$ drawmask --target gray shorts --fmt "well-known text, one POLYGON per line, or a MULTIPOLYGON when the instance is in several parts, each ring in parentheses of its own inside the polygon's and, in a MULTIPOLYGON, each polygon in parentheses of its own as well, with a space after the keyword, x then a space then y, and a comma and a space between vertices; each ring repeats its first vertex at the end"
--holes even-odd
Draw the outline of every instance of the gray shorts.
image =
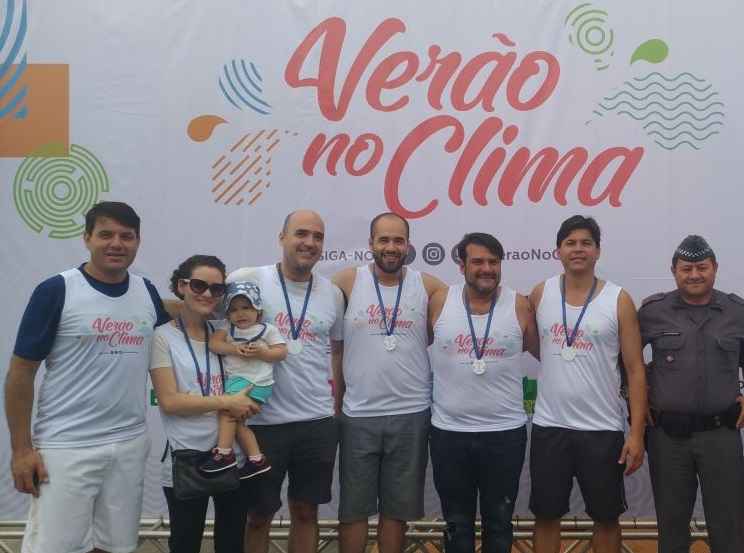
POLYGON ((366 519, 378 513, 392 519, 406 521, 420 519, 424 514, 424 485, 428 453, 427 448, 430 424, 430 410, 416 413, 373 417, 349 417, 342 414, 341 425, 339 521, 352 522, 366 519))

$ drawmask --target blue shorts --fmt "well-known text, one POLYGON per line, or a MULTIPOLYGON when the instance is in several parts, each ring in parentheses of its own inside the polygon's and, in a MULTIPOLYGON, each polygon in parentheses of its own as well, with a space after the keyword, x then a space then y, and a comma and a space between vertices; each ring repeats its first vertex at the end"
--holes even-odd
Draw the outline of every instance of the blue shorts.
POLYGON ((246 395, 251 398, 261 403, 265 403, 271 395, 273 386, 272 385, 264 386, 256 386, 249 380, 240 376, 233 375, 228 377, 224 392, 229 395, 234 395, 243 392, 247 388, 253 386, 246 395))

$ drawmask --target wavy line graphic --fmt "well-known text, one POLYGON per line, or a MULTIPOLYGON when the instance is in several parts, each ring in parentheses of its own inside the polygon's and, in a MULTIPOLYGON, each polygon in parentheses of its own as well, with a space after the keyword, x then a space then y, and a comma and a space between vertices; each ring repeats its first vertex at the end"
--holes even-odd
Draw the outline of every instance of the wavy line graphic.
POLYGON ((10 45, 8 52, 0 64, 0 82, 5 81, 0 90, 0 118, 12 115, 19 120, 27 116, 28 110, 24 102, 28 92, 28 87, 19 82, 27 67, 27 58, 25 53, 21 53, 27 30, 27 5, 26 0, 22 0, 20 4, 21 8, 14 37, 12 31, 16 18, 16 6, 14 0, 6 0, 5 16, 0 37, 0 52, 10 45), (12 73, 6 80, 6 76, 12 69, 12 73))
POLYGON ((718 101, 710 103, 704 106, 699 106, 687 101, 672 105, 668 105, 657 101, 653 101, 643 105, 636 105, 626 100, 623 100, 612 106, 606 106, 600 103, 599 106, 607 111, 613 111, 622 105, 626 105, 638 111, 648 109, 653 106, 658 106, 667 110, 668 111, 673 111, 683 106, 688 106, 694 110, 704 111, 714 106, 724 106, 723 102, 718 101))
POLYGON ((598 117, 614 113, 643 123, 642 128, 648 137, 653 137, 656 144, 667 150, 671 151, 685 145, 697 150, 708 140, 721 133, 725 125, 725 103, 719 99, 720 95, 706 80, 689 72, 683 72, 676 75, 668 75, 655 71, 644 76, 625 81, 618 91, 606 95, 591 112, 598 117), (637 93, 651 90, 645 94, 637 93))
POLYGON ((706 130, 714 125, 723 125, 723 121, 713 121, 707 125, 703 127, 698 127, 693 123, 689 121, 681 121, 676 125, 669 127, 658 121, 653 120, 643 126, 644 130, 653 125, 657 125, 665 130, 670 131, 675 130, 681 126, 685 125, 685 124, 700 132, 706 130))
POLYGON ((261 84, 263 80, 255 64, 242 60, 232 60, 224 65, 218 79, 218 86, 229 103, 234 107, 240 110, 246 107, 261 115, 269 115, 272 106, 263 99, 263 88, 261 84))
POLYGON ((690 131, 684 130, 672 136, 668 136, 658 130, 654 130, 647 133, 649 136, 654 135, 658 136, 667 140, 672 141, 683 135, 687 135, 696 140, 701 141, 705 140, 711 136, 715 135, 720 134, 719 131, 713 131, 705 135, 706 136, 699 137, 690 131))
POLYGON ((674 96, 668 97, 658 91, 653 91, 644 96, 636 96, 626 90, 622 90, 610 98, 608 95, 604 100, 611 101, 621 96, 628 96, 637 101, 643 101, 649 98, 654 97, 661 98, 669 102, 672 102, 684 96, 687 96, 697 101, 702 102, 709 100, 710 98, 719 94, 718 92, 712 92, 706 96, 698 96, 693 93, 688 91, 684 91, 674 96))
POLYGON ((670 87, 666 87, 659 81, 653 81, 644 87, 637 87, 630 81, 625 81, 623 84, 627 85, 634 90, 639 92, 644 91, 654 86, 657 86, 668 92, 673 92, 682 88, 686 86, 691 88, 697 92, 704 92, 710 89, 713 86, 709 84, 708 86, 699 88, 695 87, 695 85, 687 81, 684 81, 676 86, 670 87))
POLYGON ((699 122, 706 121, 711 118, 716 116, 725 117, 724 113, 719 111, 713 112, 704 117, 696 117, 694 113, 688 111, 679 113, 673 117, 669 117, 658 111, 653 111, 640 117, 633 113, 632 113, 625 110, 617 112, 620 115, 627 115, 638 121, 645 120, 653 116, 657 116, 666 121, 675 121, 683 116, 687 116, 699 122))
POLYGON ((671 146, 668 146, 658 141, 655 141, 656 144, 667 150, 674 150, 678 147, 682 145, 688 145, 694 149, 696 150, 700 150, 700 147, 699 147, 694 144, 690 142, 685 140, 685 141, 680 142, 671 146))
POLYGON ((688 77, 699 83, 703 83, 706 82, 705 79, 696 76, 689 72, 684 72, 679 74, 672 77, 668 77, 657 71, 655 71, 643 77, 637 77, 633 80, 640 82, 643 82, 647 80, 652 77, 658 77, 667 82, 674 82, 678 80, 683 77, 688 77))

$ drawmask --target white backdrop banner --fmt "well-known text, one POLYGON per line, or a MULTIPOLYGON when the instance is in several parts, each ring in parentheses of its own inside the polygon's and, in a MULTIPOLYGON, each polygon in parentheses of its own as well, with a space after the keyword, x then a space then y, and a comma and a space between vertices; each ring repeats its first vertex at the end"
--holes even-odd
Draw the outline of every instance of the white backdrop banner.
MULTIPOLYGON (((98 199, 129 201, 143 218, 142 245, 133 270, 152 279, 166 298, 169 272, 193 253, 218 254, 231 269, 274 262, 279 256, 277 237, 285 214, 300 207, 318 210, 327 223, 326 249, 318 270, 325 274, 371 259, 366 249, 369 219, 388 209, 410 219, 413 266, 455 283, 460 277, 451 249, 466 231, 493 232, 505 245, 504 281, 522 292, 561 269, 553 251, 559 222, 576 212, 596 216, 604 232, 599 273, 625 287, 636 299, 674 286, 668 269, 674 247, 690 232, 705 235, 719 256, 719 289, 743 293, 744 269, 735 232, 740 225, 742 128, 744 124, 744 74, 737 69, 744 5, 734 0, 708 4, 667 0, 618 2, 569 0, 389 1, 282 1, 79 2, 0 0, 0 230, 5 306, 0 325, 0 358, 10 358, 20 315, 34 286, 44 278, 84 261, 82 214, 98 199)), ((12 490, 8 431, 4 418, 0 425, 0 518, 25 518, 28 499, 12 490)), ((163 440, 156 406, 147 416, 153 441, 143 513, 165 513, 157 466, 163 440)), ((654 515, 646 468, 627 481, 631 515, 654 515)), ((524 472, 517 512, 527 513, 528 475, 524 472)), ((439 506, 431 484, 427 493, 427 513, 437 515, 439 506)), ((583 511, 576 491, 571 510, 583 511)), ((320 516, 336 516, 333 503, 320 516)))

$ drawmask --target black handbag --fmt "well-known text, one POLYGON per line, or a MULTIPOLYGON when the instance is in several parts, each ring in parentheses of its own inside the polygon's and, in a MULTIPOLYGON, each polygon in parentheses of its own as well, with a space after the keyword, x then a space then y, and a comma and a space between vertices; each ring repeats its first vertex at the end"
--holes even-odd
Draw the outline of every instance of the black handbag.
MULTIPOLYGON (((191 449, 185 449, 173 450, 167 440, 164 452, 161 458, 162 463, 165 459, 170 449, 172 462, 173 493, 177 500, 188 500, 206 497, 237 490, 241 486, 236 466, 216 473, 204 473, 198 468, 212 455, 212 451, 203 451, 191 449)), ((218 355, 219 364, 222 383, 224 390, 225 377, 222 356, 218 355)), ((191 351, 196 364, 196 358, 191 351)), ((208 329, 212 330, 211 323, 208 329)), ((184 331, 188 343, 188 337, 184 331)))
POLYGON ((198 468, 212 455, 211 451, 202 451, 190 449, 181 449, 179 450, 171 450, 173 483, 174 496, 180 500, 187 500, 211 496, 237 490, 241 486, 236 467, 216 473, 204 473, 198 468))

